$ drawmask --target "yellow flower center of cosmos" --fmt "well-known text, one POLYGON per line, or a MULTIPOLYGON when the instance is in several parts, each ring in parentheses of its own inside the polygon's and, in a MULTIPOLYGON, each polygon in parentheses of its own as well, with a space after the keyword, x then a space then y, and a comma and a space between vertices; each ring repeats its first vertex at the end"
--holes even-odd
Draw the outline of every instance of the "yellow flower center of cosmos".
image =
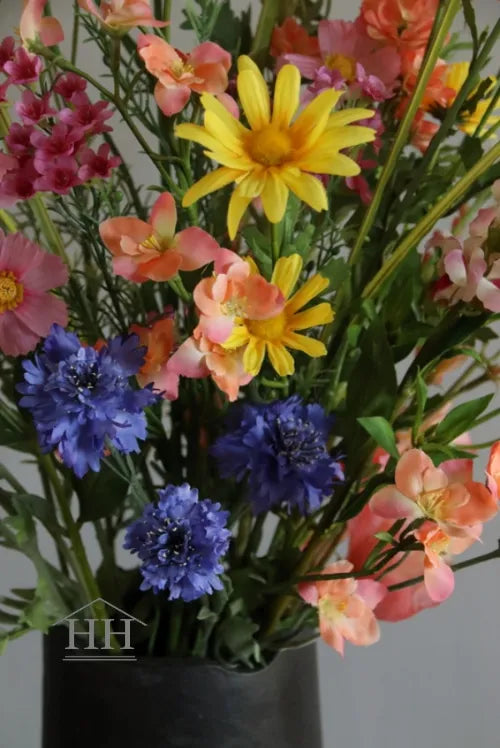
POLYGON ((256 337, 263 340, 272 342, 273 341, 280 341, 286 329, 287 321, 285 313, 281 311, 281 313, 271 318, 263 320, 246 320, 246 326, 249 332, 256 337))
POLYGON ((289 159, 292 152, 292 141, 288 132, 280 129, 273 125, 268 125, 260 130, 251 133, 247 146, 250 157, 255 161, 265 166, 277 166, 282 164, 289 159))
POLYGON ((23 286, 17 282, 13 273, 9 271, 0 271, 0 313, 15 309, 23 301, 24 293, 23 286))
POLYGON ((447 489, 439 490, 424 492, 419 495, 416 503, 427 517, 435 520, 440 518, 441 514, 441 510, 446 499, 447 489))
POLYGON ((172 63, 170 67, 170 71, 174 77, 179 78, 186 74, 190 74, 194 73, 194 67, 189 63, 179 60, 172 63))
POLYGON ((162 253, 170 248, 170 243, 168 239, 159 237, 155 234, 150 234, 152 235, 142 242, 141 246, 148 250, 154 250, 160 253, 162 253))
POLYGON ((338 70, 341 76, 348 81, 355 79, 356 66, 355 68, 356 63, 354 58, 349 57, 342 54, 331 54, 326 57, 325 62, 325 66, 331 70, 338 70))

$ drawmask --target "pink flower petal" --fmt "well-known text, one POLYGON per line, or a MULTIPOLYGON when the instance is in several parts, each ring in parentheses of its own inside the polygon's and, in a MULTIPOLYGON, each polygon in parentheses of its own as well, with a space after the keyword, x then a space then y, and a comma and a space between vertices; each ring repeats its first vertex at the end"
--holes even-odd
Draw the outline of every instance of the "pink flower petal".
POLYGON ((386 486, 375 493, 369 501, 370 510, 381 517, 389 519, 408 518, 414 519, 423 515, 415 502, 397 490, 396 486, 386 486))
POLYGON ((23 302, 13 311, 16 317, 29 329, 41 337, 45 337, 49 332, 51 325, 55 323, 65 327, 68 320, 68 316, 66 304, 60 299, 51 294, 43 293, 39 293, 26 291, 23 302))
POLYGON ((424 566, 424 581, 427 593, 433 602, 440 603, 447 599, 452 593, 454 589, 454 575, 452 569, 441 559, 433 563, 426 558, 424 566))
POLYGON ((234 319, 231 317, 221 315, 217 316, 207 316, 203 314, 200 316, 198 328, 210 341, 220 344, 226 341, 232 333, 234 326, 234 319))
POLYGON ((175 247, 177 252, 181 255, 181 262, 180 269, 184 271, 189 271, 194 270, 216 261, 221 251, 220 247, 216 240, 209 234, 200 228, 192 227, 182 231, 177 234, 175 247))
POLYGON ((169 117, 174 115, 183 110, 189 100, 191 93, 191 89, 187 86, 181 84, 168 86, 163 85, 159 80, 154 88, 154 97, 159 108, 165 116, 169 117))
POLYGON ((25 272, 19 275, 19 280, 27 287, 40 292, 49 290, 65 284, 68 279, 68 270, 61 259, 57 256, 46 253, 40 253, 40 261, 36 264, 31 265, 25 272))
POLYGON ((424 471, 430 468, 435 468, 429 457, 423 451, 416 449, 411 449, 404 453, 398 462, 395 472, 395 482, 398 489, 406 496, 412 498, 416 498, 423 490, 423 475, 424 471))
POLYGON ((177 219, 177 211, 175 201, 172 195, 168 192, 164 192, 156 201, 151 211, 150 222, 156 234, 161 238, 170 239, 174 238, 177 219))
POLYGON ((34 350, 40 339, 37 334, 23 324, 13 311, 8 311, 0 314, 0 351, 9 356, 15 356, 24 355, 34 350))
POLYGON ((443 262, 445 270, 448 276, 453 283, 459 286, 465 286, 467 279, 467 270, 462 250, 460 249, 455 249, 445 255, 443 262))
POLYGON ((188 338, 173 355, 169 361, 169 370, 173 373, 191 378, 203 378, 209 375, 209 370, 204 362, 205 354, 198 347, 194 338, 188 338))
POLYGON ((363 599, 363 600, 368 606, 372 610, 380 603, 387 593, 387 588, 383 583, 369 579, 359 579, 357 585, 356 594, 363 599))

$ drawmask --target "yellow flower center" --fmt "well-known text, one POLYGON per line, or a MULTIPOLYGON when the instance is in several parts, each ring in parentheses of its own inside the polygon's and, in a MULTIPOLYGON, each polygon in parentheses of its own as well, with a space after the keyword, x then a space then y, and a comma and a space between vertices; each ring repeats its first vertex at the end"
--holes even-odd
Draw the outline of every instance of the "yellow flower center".
POLYGON ((287 320, 285 313, 283 312, 269 319, 261 320, 247 320, 246 323, 247 328, 251 334, 260 339, 272 342, 277 340, 281 340, 286 330, 287 320))
POLYGON ((446 498, 447 490, 438 490, 421 493, 418 497, 416 502, 426 517, 436 520, 439 519, 442 513, 442 509, 446 498))
POLYGON ((190 74, 194 73, 194 67, 189 63, 179 60, 172 63, 170 67, 170 71, 176 78, 180 78, 186 74, 190 74))
POLYGON ((246 306, 247 298, 233 298, 222 304, 222 310, 224 314, 229 316, 236 317, 243 317, 246 306))
POLYGON ((348 604, 347 599, 340 600, 334 599, 328 595, 321 598, 318 604, 320 615, 330 621, 334 621, 342 616, 347 608, 348 604))
POLYGON ((161 239, 155 234, 151 234, 147 239, 142 242, 141 246, 148 250, 154 250, 160 253, 164 252, 166 250, 170 247, 170 242, 166 239, 161 239))
POLYGON ((259 131, 253 132, 249 138, 248 147, 248 151, 251 158, 255 161, 265 166, 275 166, 283 164, 290 156, 292 151, 292 142, 289 133, 272 125, 268 125, 259 131))
POLYGON ((0 314, 6 311, 15 309, 23 300, 24 294, 24 290, 22 284, 17 283, 14 275, 11 271, 0 271, 0 314))
POLYGON ((337 70, 345 80, 350 81, 355 78, 356 64, 355 59, 341 54, 331 54, 326 57, 325 62, 325 66, 331 70, 337 70))

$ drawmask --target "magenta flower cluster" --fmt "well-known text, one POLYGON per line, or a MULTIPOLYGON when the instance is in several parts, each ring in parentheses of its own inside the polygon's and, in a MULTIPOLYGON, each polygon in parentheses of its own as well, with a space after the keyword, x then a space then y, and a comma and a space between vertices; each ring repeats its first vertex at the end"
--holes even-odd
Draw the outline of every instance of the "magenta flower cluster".
POLYGON ((15 45, 13 37, 6 37, 0 45, 0 70, 7 78, 0 86, 0 102, 6 101, 7 89, 12 85, 22 89, 21 96, 14 107, 20 121, 12 123, 4 140, 8 152, 0 154, 0 205, 8 206, 19 200, 28 199, 38 192, 52 192, 64 196, 73 188, 95 178, 108 178, 113 168, 121 162, 119 157, 111 155, 110 145, 103 143, 95 151, 90 145, 94 136, 113 130, 107 123, 112 114, 106 101, 92 103, 86 92, 87 81, 72 72, 58 78, 49 92, 36 94, 29 85, 38 81, 43 68, 40 58, 15 45), (58 103, 61 99, 64 103, 62 109, 58 103))

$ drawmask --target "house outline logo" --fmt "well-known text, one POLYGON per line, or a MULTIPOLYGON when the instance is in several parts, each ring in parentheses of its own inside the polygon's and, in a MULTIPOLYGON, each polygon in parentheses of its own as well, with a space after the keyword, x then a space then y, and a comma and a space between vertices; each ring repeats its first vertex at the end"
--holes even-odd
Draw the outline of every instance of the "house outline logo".
POLYGON ((68 645, 65 649, 70 653, 63 658, 63 662, 133 662, 137 660, 130 642, 131 638, 131 633, 130 629, 133 622, 144 626, 148 625, 144 622, 102 598, 98 597, 57 621, 52 626, 68 624, 68 645), (101 603, 119 613, 123 616, 118 619, 123 626, 123 630, 117 631, 112 629, 113 619, 109 618, 99 618, 91 617, 82 619, 75 616, 88 608, 92 609, 96 603, 101 603), (114 651, 111 641, 111 637, 123 637, 123 643, 119 653, 102 655, 98 654, 93 655, 89 652, 104 650, 110 652, 114 651), (104 631, 104 641, 101 647, 96 639, 96 623, 102 623, 104 631), (88 640, 88 646, 82 648, 77 644, 84 637, 88 640), (77 630, 75 625, 84 623, 88 624, 87 630, 77 630))

